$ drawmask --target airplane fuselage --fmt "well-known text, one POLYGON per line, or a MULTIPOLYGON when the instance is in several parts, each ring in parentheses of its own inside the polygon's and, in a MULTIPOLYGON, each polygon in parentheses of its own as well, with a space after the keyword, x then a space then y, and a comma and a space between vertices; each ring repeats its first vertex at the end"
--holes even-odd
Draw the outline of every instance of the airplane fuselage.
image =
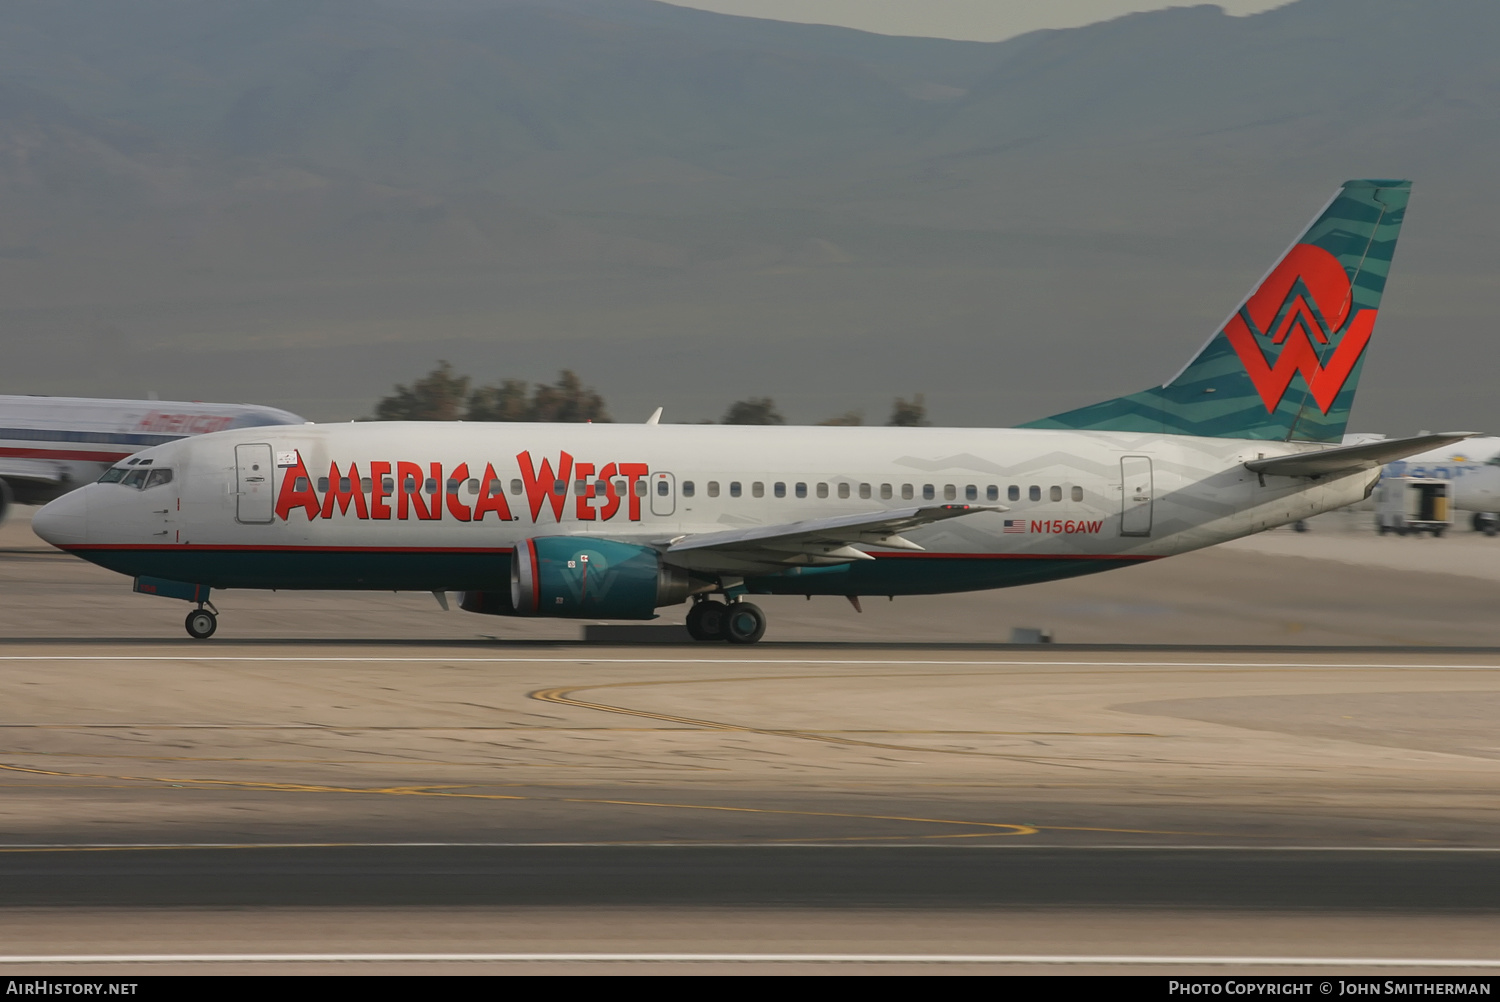
POLYGON ((664 560, 691 573, 738 573, 751 593, 902 595, 992 588, 1091 573, 1199 548, 1349 504, 1368 493, 1375 471, 1318 479, 1256 476, 1243 463, 1308 448, 1275 442, 1113 432, 900 428, 374 423, 294 426, 219 433, 157 447, 135 457, 171 479, 146 487, 150 475, 87 487, 67 509, 50 515, 48 538, 74 553, 121 573, 232 588, 484 591, 508 587, 511 555, 523 540, 552 536, 604 539, 665 550, 675 539, 732 528, 782 524, 926 504, 999 506, 904 533, 919 549, 860 548, 872 558, 818 565, 755 557, 736 566, 690 551, 664 560))

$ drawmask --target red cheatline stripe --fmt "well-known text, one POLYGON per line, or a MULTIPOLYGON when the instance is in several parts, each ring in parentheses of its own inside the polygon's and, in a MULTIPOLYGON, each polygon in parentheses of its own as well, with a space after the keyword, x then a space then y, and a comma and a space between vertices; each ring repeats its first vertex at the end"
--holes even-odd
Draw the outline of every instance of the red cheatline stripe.
POLYGON ((0 456, 16 458, 51 459, 66 459, 70 460, 112 463, 130 456, 132 452, 107 452, 60 449, 45 449, 0 447, 0 456))
POLYGON ((105 550, 114 551, 139 551, 180 552, 185 550, 204 551, 243 551, 293 553, 308 552, 341 553, 365 552, 374 553, 403 553, 426 554, 436 553, 489 554, 513 552, 513 547, 396 547, 265 545, 188 544, 165 545, 151 544, 65 544, 58 548, 73 552, 105 550))
MULTIPOLYGON (((185 550, 202 551, 236 551, 298 553, 341 553, 490 554, 514 552, 515 547, 428 547, 422 546, 392 547, 213 544, 188 544, 162 545, 156 544, 67 544, 58 548, 73 552, 92 551, 141 551, 180 552, 185 550)), ((871 553, 876 559, 953 560, 1067 560, 1146 561, 1161 559, 1160 555, 1100 554, 1039 554, 902 552, 898 553, 871 553)), ((533 597, 539 603, 539 583, 535 550, 528 542, 523 542, 531 566, 533 597)))

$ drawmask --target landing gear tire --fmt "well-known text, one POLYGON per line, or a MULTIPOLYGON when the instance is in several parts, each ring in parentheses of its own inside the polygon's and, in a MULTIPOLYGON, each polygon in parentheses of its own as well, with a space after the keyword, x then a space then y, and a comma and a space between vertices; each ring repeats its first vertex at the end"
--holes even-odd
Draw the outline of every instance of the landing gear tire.
POLYGON ((727 607, 724 623, 724 639, 733 644, 754 644, 763 637, 766 627, 766 616, 760 608, 748 602, 737 602, 727 607))
POLYGON ((701 642, 720 641, 725 639, 725 624, 728 607, 722 603, 710 600, 697 603, 689 610, 686 620, 686 628, 693 639, 701 642))
POLYGON ((214 634, 217 628, 217 618, 214 613, 206 609, 196 609, 188 614, 185 621, 185 627, 187 632, 193 639, 206 640, 214 634))
POLYGON ((1293 530, 1298 533, 1304 533, 1308 531, 1308 527, 1305 521, 1299 520, 1294 522, 1292 526, 1293 530))

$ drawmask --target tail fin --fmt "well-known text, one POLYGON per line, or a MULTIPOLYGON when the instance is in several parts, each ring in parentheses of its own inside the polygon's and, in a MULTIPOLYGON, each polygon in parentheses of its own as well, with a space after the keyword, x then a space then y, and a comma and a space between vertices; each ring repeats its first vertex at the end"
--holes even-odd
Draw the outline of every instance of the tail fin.
POLYGON ((1029 423, 1020 427, 1132 431, 1233 438, 1338 442, 1343 435, 1409 197, 1410 181, 1353 180, 1346 182, 1281 259, 1256 286, 1191 362, 1164 385, 1029 423))

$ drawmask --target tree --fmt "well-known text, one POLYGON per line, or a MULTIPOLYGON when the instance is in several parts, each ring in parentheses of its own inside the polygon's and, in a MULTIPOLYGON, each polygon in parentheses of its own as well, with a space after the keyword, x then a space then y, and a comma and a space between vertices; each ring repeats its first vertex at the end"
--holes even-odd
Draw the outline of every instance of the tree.
POLYGON ((466 420, 485 422, 517 422, 531 420, 532 406, 527 398, 528 384, 523 380, 506 379, 498 386, 485 386, 475 389, 469 398, 466 420))
POLYGON ((728 425, 784 425, 785 421, 782 415, 778 412, 772 399, 767 397, 737 401, 730 406, 721 423, 728 425))
POLYGON ((591 388, 583 387, 577 375, 570 370, 561 370, 556 384, 551 386, 539 385, 535 391, 531 408, 533 421, 555 422, 612 421, 605 410, 603 398, 591 388))
POLYGON ((899 397, 895 400, 887 426, 912 427, 930 426, 930 422, 927 418, 923 394, 915 394, 911 401, 899 397))
POLYGON ((414 382, 410 388, 397 384, 393 395, 382 398, 376 405, 375 415, 378 420, 418 420, 451 421, 463 417, 463 410, 468 398, 469 377, 455 375, 450 364, 443 359, 430 373, 414 382))
POLYGON ((859 411, 849 411, 844 414, 826 419, 817 423, 821 426, 859 426, 863 424, 863 414, 859 411))

